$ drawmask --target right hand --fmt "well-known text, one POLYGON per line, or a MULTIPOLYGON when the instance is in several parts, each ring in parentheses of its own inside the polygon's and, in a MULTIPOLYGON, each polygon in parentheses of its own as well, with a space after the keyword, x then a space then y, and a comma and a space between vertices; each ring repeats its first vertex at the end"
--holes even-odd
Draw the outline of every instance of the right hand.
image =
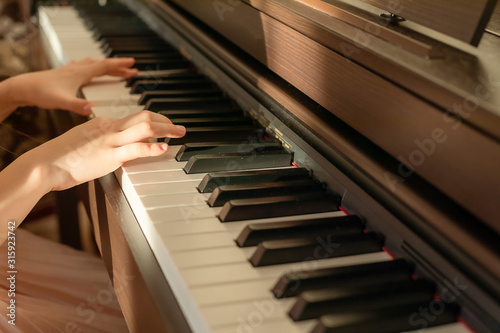
POLYGON ((147 139, 166 137, 182 137, 185 133, 185 127, 173 125, 169 119, 161 115, 147 111, 143 111, 118 120, 102 117, 98 117, 72 129, 58 137, 36 148, 30 152, 35 163, 39 163, 45 171, 47 191, 54 190, 63 190, 105 175, 115 170, 127 161, 142 157, 157 156, 167 153, 168 145, 164 143, 150 143, 147 139))

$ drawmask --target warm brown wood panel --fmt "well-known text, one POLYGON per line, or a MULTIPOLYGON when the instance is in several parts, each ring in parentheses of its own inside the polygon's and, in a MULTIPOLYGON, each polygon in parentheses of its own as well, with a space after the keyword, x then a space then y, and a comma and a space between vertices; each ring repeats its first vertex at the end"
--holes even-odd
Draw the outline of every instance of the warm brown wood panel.
POLYGON ((106 208, 108 212, 108 221, 111 251, 112 257, 112 266, 113 286, 129 329, 131 333, 150 332, 167 332, 157 308, 150 296, 149 291, 126 240, 120 225, 119 216, 112 205, 109 200, 106 200, 106 208))
POLYGON ((131 333, 140 332, 151 332, 166 333, 177 332, 187 333, 191 331, 173 294, 169 284, 165 279, 156 259, 126 199, 114 174, 112 173, 93 182, 89 189, 96 192, 89 197, 95 201, 92 205, 96 211, 93 216, 99 218, 99 225, 102 256, 113 282, 114 288, 129 329, 131 333))
MULTIPOLYGON (((478 45, 482 35, 494 8, 497 0, 420 0, 416 1, 410 0, 360 0, 401 16, 407 19, 453 37, 474 45, 478 45)), ((327 2, 335 2, 330 0, 327 2)))

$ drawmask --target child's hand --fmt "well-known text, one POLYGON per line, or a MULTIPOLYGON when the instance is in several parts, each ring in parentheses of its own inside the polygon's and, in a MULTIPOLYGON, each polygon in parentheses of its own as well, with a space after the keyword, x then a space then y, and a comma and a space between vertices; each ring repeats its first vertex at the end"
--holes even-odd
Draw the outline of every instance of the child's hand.
POLYGON ((102 117, 98 117, 72 129, 60 136, 42 145, 30 152, 37 163, 41 164, 48 178, 47 190, 63 190, 85 182, 105 175, 115 170, 125 162, 141 157, 156 156, 164 154, 168 150, 168 145, 164 143, 148 143, 148 138, 175 137, 182 137, 185 133, 185 127, 173 125, 169 119, 161 115, 147 111, 142 112, 117 120, 102 117))
POLYGON ((130 69, 135 60, 132 58, 112 58, 103 60, 87 59, 77 62, 73 62, 63 67, 51 70, 23 74, 13 78, 10 90, 15 103, 19 106, 36 106, 48 109, 62 109, 71 111, 83 115, 89 115, 91 112, 92 102, 82 99, 76 97, 77 92, 80 87, 90 82, 92 78, 104 75, 111 75, 127 78, 137 74, 137 69, 130 69))

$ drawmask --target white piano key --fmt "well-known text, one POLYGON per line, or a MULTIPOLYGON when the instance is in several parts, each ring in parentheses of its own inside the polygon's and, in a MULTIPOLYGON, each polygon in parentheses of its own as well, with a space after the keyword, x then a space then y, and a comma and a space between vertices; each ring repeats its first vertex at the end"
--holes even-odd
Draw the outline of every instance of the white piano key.
POLYGON ((252 312, 247 313, 245 317, 240 317, 237 324, 222 326, 213 328, 212 333, 238 333, 242 332, 249 333, 279 333, 283 332, 290 333, 310 333, 316 324, 316 320, 311 320, 294 323, 291 319, 283 317, 278 320, 271 320, 270 318, 266 318, 265 313, 256 308, 252 312))
POLYGON ((270 266, 255 268, 246 262, 216 266, 184 269, 180 271, 186 283, 189 287, 208 285, 208 284, 225 283, 274 277, 277 278, 287 271, 295 271, 307 269, 316 269, 326 267, 333 267, 366 263, 387 260, 391 260, 391 257, 385 252, 378 252, 366 254, 320 260, 270 266))
POLYGON ((278 279, 273 277, 256 280, 248 280, 232 283, 226 283, 222 284, 196 287, 191 288, 191 292, 198 304, 202 307, 213 305, 246 301, 250 301, 254 299, 263 299, 273 297, 273 295, 270 290, 274 286, 278 279))
POLYGON ((182 193, 198 193, 196 187, 201 182, 198 180, 193 180, 191 181, 181 182, 177 182, 149 184, 143 184, 134 186, 135 191, 136 191, 138 196, 143 196, 153 194, 159 194, 182 193))
MULTIPOLYGON (((459 322, 455 323, 444 325, 433 327, 427 327, 427 328, 419 326, 415 328, 417 329, 421 328, 423 332, 428 333, 473 333, 472 331, 463 324, 459 322)), ((418 332, 418 331, 413 330, 415 331, 407 331, 407 333, 418 332)))
POLYGON ((207 219, 216 216, 220 211, 222 207, 216 207, 212 208, 205 204, 206 205, 191 205, 171 207, 161 208, 156 208, 147 211, 153 223, 165 223, 180 222, 188 224, 193 223, 197 220, 207 219))
MULTIPOLYGON (((238 324, 215 327, 212 329, 212 333, 231 333, 242 332, 265 333, 279 333, 283 332, 290 333, 310 333, 312 329, 316 326, 317 322, 316 320, 310 320, 298 322, 294 322, 288 318, 283 318, 279 320, 275 320, 267 319, 257 308, 256 310, 246 315, 248 316, 240 319, 238 324)), ((436 327, 426 328, 422 332, 429 333, 473 333, 473 332, 460 323, 455 323, 436 327)), ((418 330, 409 331, 406 333, 412 333, 419 332, 418 330)))
POLYGON ((179 269, 209 266, 230 264, 237 263, 248 263, 247 258, 255 251, 255 247, 251 248, 236 248, 234 244, 227 247, 214 248, 195 251, 192 250, 188 251, 173 253, 171 255, 179 269))
POLYGON ((176 170, 156 172, 154 173, 140 173, 127 175, 134 186, 145 184, 151 184, 173 182, 178 182, 194 180, 198 180, 198 184, 194 185, 196 186, 198 185, 205 175, 206 174, 187 174, 181 169, 176 170))
POLYGON ((264 219, 249 220, 243 221, 222 223, 214 216, 210 218, 193 220, 191 223, 187 224, 183 222, 175 221, 169 224, 167 220, 162 223, 155 224, 155 226, 160 236, 164 237, 182 235, 205 233, 209 232, 236 231, 242 230, 247 224, 272 222, 291 221, 306 219, 310 219, 332 217, 343 216, 346 214, 338 210, 337 212, 332 212, 281 217, 264 219))
POLYGON ((199 178, 194 180, 179 182, 175 181, 168 183, 139 184, 134 186, 138 196, 155 195, 177 193, 199 193, 196 188, 200 182, 199 178))
POLYGON ((234 240, 240 232, 238 230, 234 231, 209 233, 168 237, 163 238, 164 243, 168 245, 168 250, 172 253, 183 251, 188 251, 199 250, 222 247, 232 246, 236 246, 234 240))
MULTIPOLYGON (((221 223, 215 216, 206 219, 202 219, 190 221, 190 223, 185 223, 185 221, 177 221, 161 223, 157 223, 155 226, 158 233, 162 238, 166 236, 172 236, 185 235, 205 233, 222 232, 226 232, 232 228, 234 230, 240 230, 240 227, 232 224, 233 222, 229 226, 229 223, 221 223)), ((245 223, 249 223, 247 220, 245 223)), ((241 223, 240 221, 235 223, 241 223)))
POLYGON ((268 298, 266 299, 258 300, 251 302, 232 304, 227 304, 202 308, 202 312, 211 327, 224 326, 241 322, 241 318, 246 318, 251 312, 259 311, 265 317, 267 321, 272 321, 278 319, 284 319, 288 310, 292 306, 295 301, 294 299, 278 299, 268 298))
POLYGON ((144 196, 140 198, 141 201, 146 209, 150 209, 172 207, 183 206, 204 205, 211 194, 200 193, 196 193, 194 196, 193 193, 170 193, 172 194, 150 195, 144 196))

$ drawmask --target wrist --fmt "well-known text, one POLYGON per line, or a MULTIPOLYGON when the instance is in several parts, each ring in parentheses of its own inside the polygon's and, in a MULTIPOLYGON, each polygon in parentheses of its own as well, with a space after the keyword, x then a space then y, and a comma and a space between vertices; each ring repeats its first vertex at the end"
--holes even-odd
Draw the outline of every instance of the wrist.
POLYGON ((0 121, 2 121, 6 118, 19 106, 15 100, 18 98, 12 95, 16 95, 14 86, 13 88, 14 81, 12 77, 0 82, 0 121))
POLYGON ((22 81, 22 76, 25 74, 20 74, 22 75, 15 76, 8 79, 8 84, 6 88, 10 101, 14 107, 15 108, 26 106, 28 105, 27 101, 23 98, 23 92, 25 91, 26 87, 22 86, 21 82, 19 81, 22 81))
MULTIPOLYGON (((50 191, 50 185, 48 182, 47 169, 44 165, 39 163, 31 151, 22 155, 0 172, 0 186, 3 190, 0 193, 0 215, 8 219, 20 222, 24 220, 27 215, 41 198, 50 191)), ((4 235, 0 232, 0 244, 4 235)))
POLYGON ((21 167, 24 171, 27 178, 27 182, 34 191, 42 196, 46 194, 52 190, 53 186, 52 176, 50 171, 50 167, 48 163, 46 163, 45 158, 38 152, 38 148, 36 148, 31 150, 19 157, 19 162, 21 162, 21 167))

